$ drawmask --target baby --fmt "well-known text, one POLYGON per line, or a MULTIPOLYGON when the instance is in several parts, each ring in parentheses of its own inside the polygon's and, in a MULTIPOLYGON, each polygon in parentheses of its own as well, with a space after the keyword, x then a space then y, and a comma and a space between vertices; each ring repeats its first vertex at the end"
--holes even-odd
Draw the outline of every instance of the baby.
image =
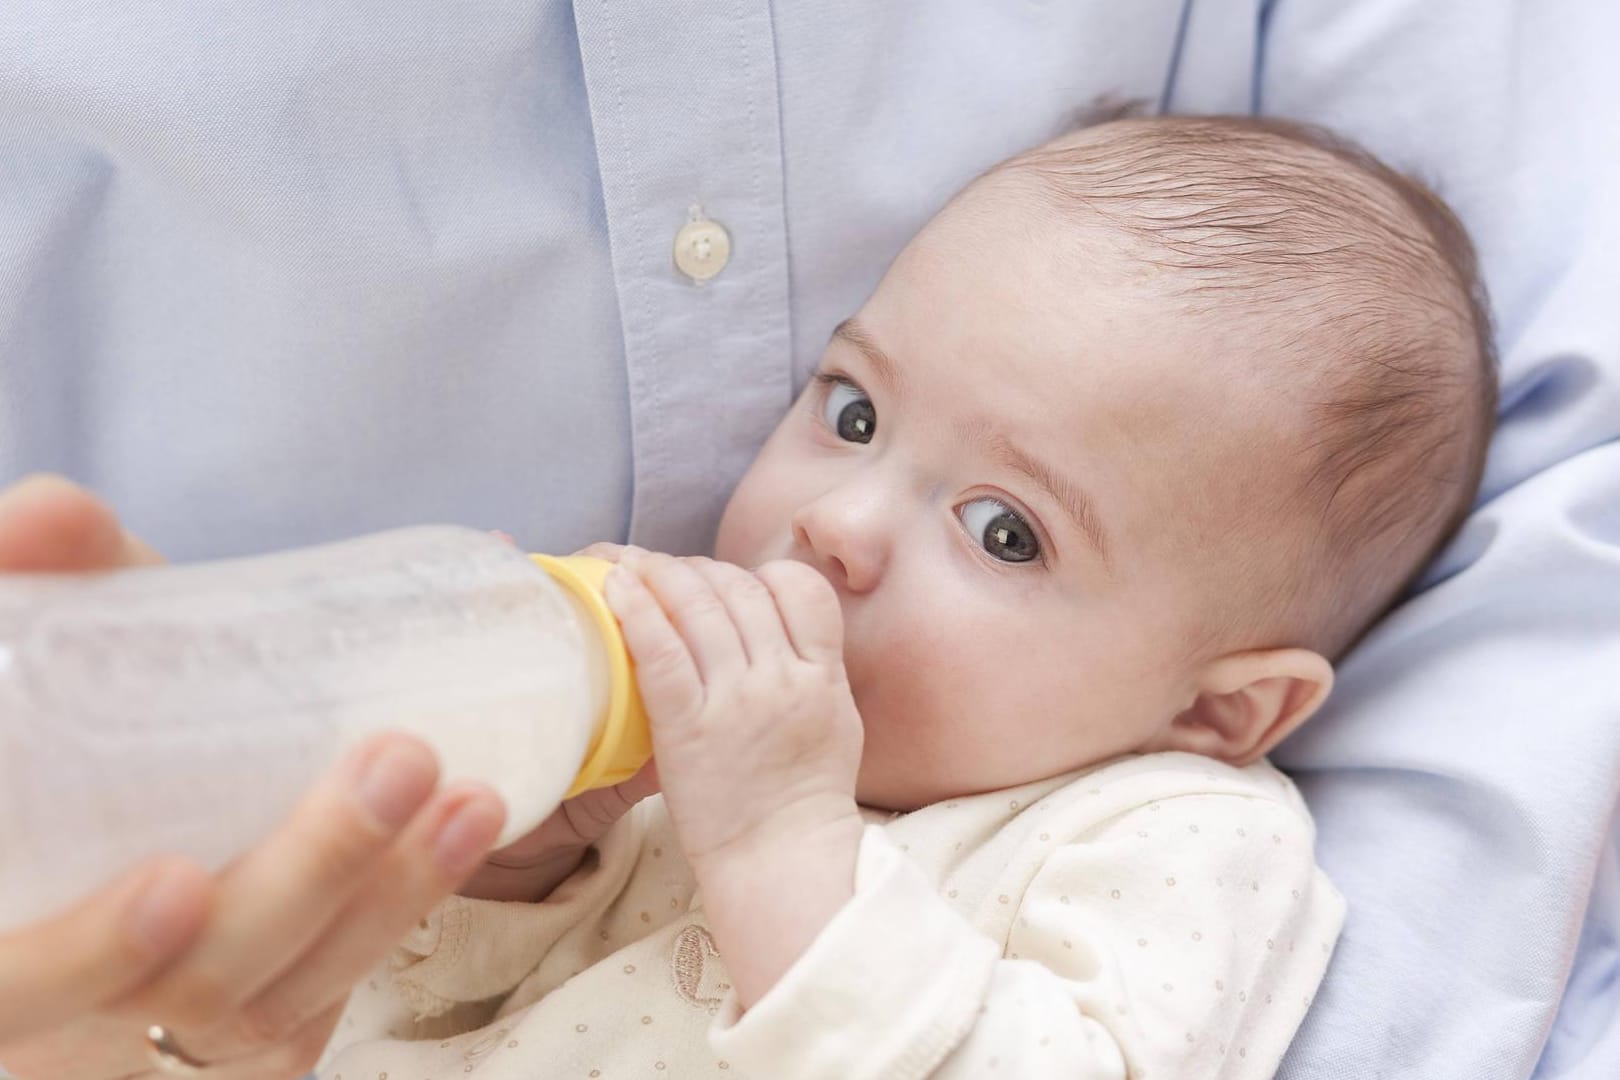
POLYGON ((539 903, 452 897, 400 945, 386 970, 357 992, 319 1073, 327 1080, 577 1077, 1270 1077, 1312 1000, 1344 917, 1344 903, 1312 859, 1313 824, 1294 787, 1263 758, 1328 696, 1334 659, 1391 605, 1467 512, 1478 483, 1495 404, 1487 318, 1467 238, 1439 200, 1362 153, 1315 130, 1265 120, 1123 119, 1075 132, 997 166, 957 195, 904 249, 865 306, 834 331, 818 372, 732 496, 712 563, 629 551, 609 582, 652 720, 661 796, 636 804, 539 903))

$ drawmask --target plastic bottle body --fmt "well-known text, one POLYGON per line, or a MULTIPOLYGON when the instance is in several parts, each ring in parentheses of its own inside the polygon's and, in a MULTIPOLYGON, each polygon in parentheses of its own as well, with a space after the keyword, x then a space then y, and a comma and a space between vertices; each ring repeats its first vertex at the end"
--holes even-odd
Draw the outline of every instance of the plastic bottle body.
POLYGON ((0 576, 0 929, 27 922, 79 897, 146 854, 178 851, 216 868, 255 843, 283 818, 317 775, 367 734, 386 729, 413 731, 436 749, 443 779, 474 778, 492 785, 508 803, 504 844, 534 827, 560 803, 589 747, 608 697, 604 643, 577 600, 509 543, 468 529, 433 527, 397 531, 311 549, 251 559, 90 575, 0 576))

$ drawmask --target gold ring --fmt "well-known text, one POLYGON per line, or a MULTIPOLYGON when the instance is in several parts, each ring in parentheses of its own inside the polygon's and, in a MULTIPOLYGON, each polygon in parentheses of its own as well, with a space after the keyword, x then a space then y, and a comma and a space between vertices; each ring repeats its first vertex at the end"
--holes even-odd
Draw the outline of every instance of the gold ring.
POLYGON ((199 1074, 207 1067, 205 1063, 191 1056, 181 1049, 171 1033, 164 1026, 153 1024, 146 1029, 145 1038, 149 1058, 159 1071, 166 1075, 191 1077, 199 1074))

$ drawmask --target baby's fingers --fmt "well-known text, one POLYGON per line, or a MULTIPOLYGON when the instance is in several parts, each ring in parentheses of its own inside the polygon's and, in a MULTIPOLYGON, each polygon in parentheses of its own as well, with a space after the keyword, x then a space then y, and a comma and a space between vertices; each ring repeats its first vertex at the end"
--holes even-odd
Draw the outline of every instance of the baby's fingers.
POLYGON ((702 682, 696 664, 686 644, 657 600, 631 569, 621 566, 611 571, 605 580, 604 595, 621 626, 627 647, 634 661, 638 686, 650 714, 654 717, 694 715, 701 707, 704 696, 702 682))
POLYGON ((689 560, 658 554, 625 557, 622 566, 634 573, 666 614, 670 623, 682 639, 700 678, 707 687, 734 677, 747 667, 747 657, 739 630, 723 600, 689 560))
POLYGON ((765 586, 773 597, 794 649, 800 657, 809 662, 829 665, 843 663, 843 627, 841 607, 836 592, 822 575, 805 564, 789 561, 774 561, 761 566, 755 575, 765 586))
POLYGON ((750 664, 758 664, 773 657, 792 657, 795 651, 772 593, 755 575, 735 565, 705 559, 692 562, 693 569, 706 580, 724 604, 741 639, 750 664))
POLYGON ((573 556, 596 558, 611 562, 617 563, 628 553, 640 553, 645 554, 645 550, 633 545, 624 545, 612 542, 600 541, 591 544, 573 553, 573 556))

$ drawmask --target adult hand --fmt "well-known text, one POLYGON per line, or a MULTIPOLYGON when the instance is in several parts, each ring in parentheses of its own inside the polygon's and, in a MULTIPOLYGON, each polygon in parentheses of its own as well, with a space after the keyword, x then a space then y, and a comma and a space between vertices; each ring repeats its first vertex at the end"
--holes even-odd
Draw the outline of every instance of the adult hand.
MULTIPOLYGON (((496 794, 478 785, 455 784, 437 792, 437 763, 427 746, 404 735, 384 735, 362 744, 315 784, 278 831, 215 875, 177 856, 150 859, 63 913, 0 937, 0 1063, 24 1080, 107 1080, 155 1076, 143 1037, 149 1024, 165 1026, 188 1056, 206 1063, 207 1080, 291 1080, 308 1072, 331 1036, 349 991, 408 929, 477 868, 503 824, 504 808, 496 794)), ((65 480, 32 478, 0 494, 0 571, 80 571, 118 568, 159 561, 155 553, 125 532, 107 506, 65 480)))

